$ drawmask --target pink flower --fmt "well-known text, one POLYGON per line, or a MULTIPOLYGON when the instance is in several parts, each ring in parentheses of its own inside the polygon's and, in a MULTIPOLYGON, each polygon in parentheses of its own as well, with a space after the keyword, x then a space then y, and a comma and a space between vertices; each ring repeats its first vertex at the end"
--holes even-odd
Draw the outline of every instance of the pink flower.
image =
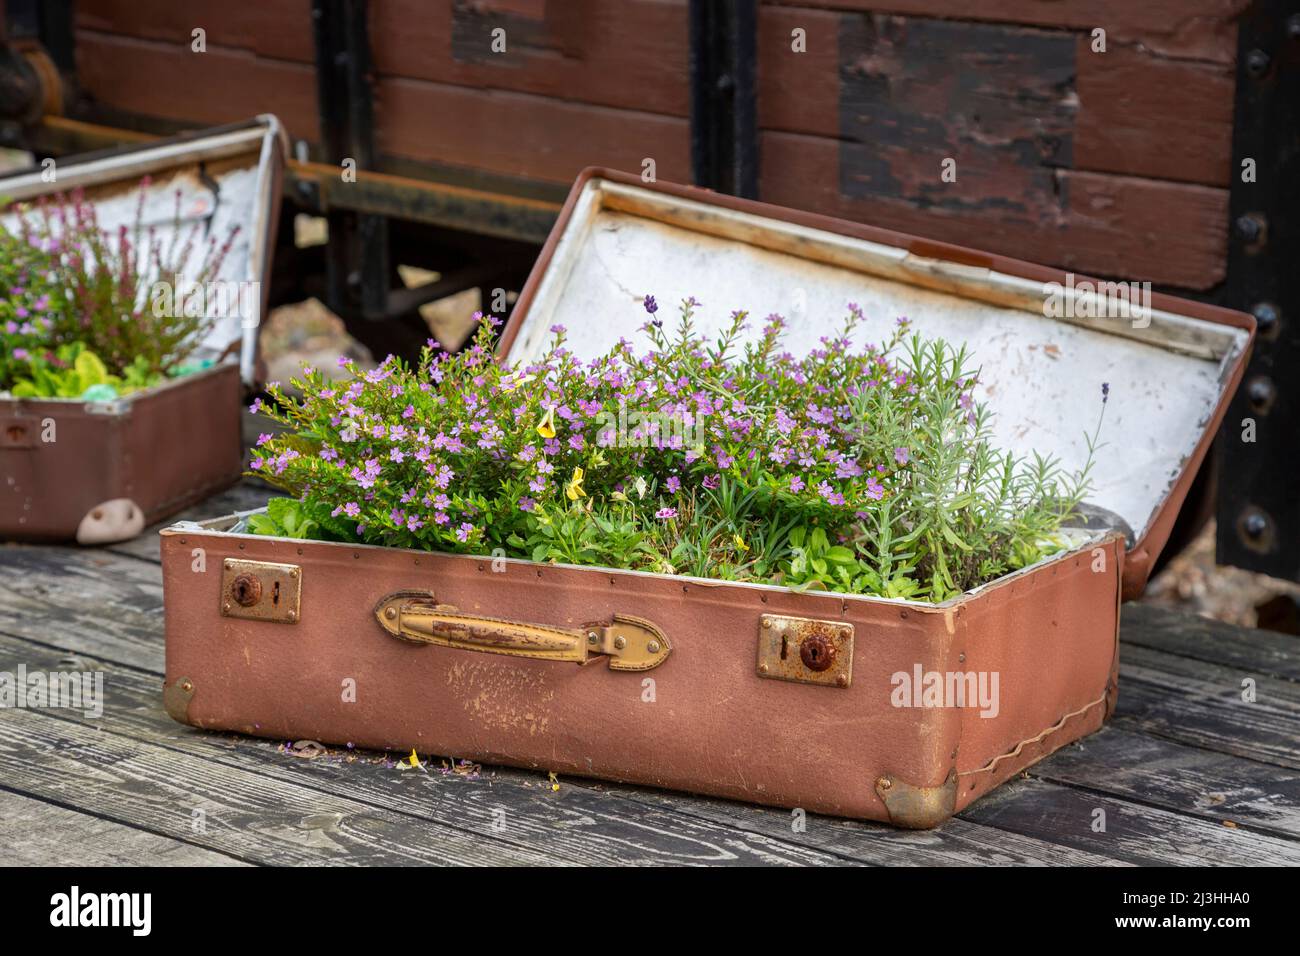
POLYGON ((658 510, 655 514, 656 519, 667 520, 678 517, 678 511, 674 508, 666 507, 658 510))

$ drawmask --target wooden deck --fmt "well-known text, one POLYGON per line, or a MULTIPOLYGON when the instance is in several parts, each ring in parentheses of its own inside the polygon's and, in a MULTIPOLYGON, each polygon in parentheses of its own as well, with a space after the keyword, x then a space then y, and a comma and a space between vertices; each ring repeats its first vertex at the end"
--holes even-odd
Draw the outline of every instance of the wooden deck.
MULTIPOLYGON (((105 672, 105 707, 97 720, 71 710, 0 709, 0 838, 12 863, 233 865, 322 863, 539 864, 1300 864, 1300 639, 1262 631, 1248 631, 1132 604, 1123 611, 1121 704, 1105 730, 1050 757, 934 832, 913 832, 814 816, 796 833, 788 811, 566 778, 555 791, 545 775, 491 767, 463 774, 429 764, 429 773, 395 768, 395 755, 331 750, 195 730, 176 724, 162 710, 163 618, 157 535, 151 532, 129 543, 102 549, 0 545, 0 672, 90 669, 105 672), (1245 679, 1254 680, 1255 703, 1241 700, 1245 679), (1105 812, 1105 832, 1094 831, 1099 809, 1105 812)), ((181 517, 209 517, 262 504, 268 491, 246 482, 181 517)))

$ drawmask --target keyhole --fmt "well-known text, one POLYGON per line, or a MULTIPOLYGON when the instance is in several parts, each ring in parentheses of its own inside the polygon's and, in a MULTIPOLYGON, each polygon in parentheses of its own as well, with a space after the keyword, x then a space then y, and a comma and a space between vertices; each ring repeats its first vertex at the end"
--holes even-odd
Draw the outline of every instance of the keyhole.
POLYGON ((261 596, 262 589, 261 582, 255 577, 248 575, 239 575, 232 584, 231 592, 236 602, 245 607, 249 607, 257 603, 261 596))
POLYGON ((780 660, 786 660, 788 652, 788 637, 783 635, 780 655, 780 660))
POLYGON ((276 581, 273 586, 272 596, 273 606, 278 606, 280 594, 280 582, 276 581))

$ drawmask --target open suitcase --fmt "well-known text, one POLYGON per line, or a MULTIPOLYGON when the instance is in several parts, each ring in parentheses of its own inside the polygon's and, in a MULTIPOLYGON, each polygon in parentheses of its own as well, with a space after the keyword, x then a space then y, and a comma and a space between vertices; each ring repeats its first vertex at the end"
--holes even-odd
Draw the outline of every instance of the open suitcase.
POLYGON ((1005 445, 1051 452, 1076 468, 1106 381, 1112 394, 1088 520, 1073 548, 939 605, 644 573, 233 534, 236 515, 162 531, 167 653, 164 704, 173 718, 197 727, 454 757, 668 788, 913 827, 932 827, 1027 766, 1101 726, 1116 704, 1119 603, 1140 593, 1241 375, 1254 331, 1249 316, 1157 295, 1140 319, 1097 318, 1085 284, 1058 271, 889 232, 597 169, 579 178, 504 332, 500 349, 510 361, 537 355, 555 322, 567 326, 570 347, 582 358, 634 334, 644 292, 668 303, 693 294, 705 302, 704 324, 738 308, 787 314, 792 353, 811 349, 852 300, 884 324, 905 313, 919 331, 971 344, 1005 445), (985 706, 899 705, 900 683, 928 686, 933 675, 956 686, 997 688, 985 706), (1060 283, 1063 316, 1045 316, 1045 283, 1060 283))
POLYGON ((144 198, 145 222, 163 236, 170 233, 174 192, 181 192, 182 226, 204 221, 210 235, 223 235, 233 224, 241 227, 219 277, 226 282, 253 283, 240 301, 247 314, 222 314, 194 356, 216 360, 212 367, 109 401, 57 398, 0 398, 0 540, 75 540, 88 545, 134 538, 145 527, 239 480, 243 462, 240 429, 242 383, 252 384, 258 324, 266 305, 267 283, 278 218, 285 149, 283 131, 274 116, 263 116, 251 121, 128 148, 61 160, 54 183, 35 172, 0 179, 0 197, 20 203, 81 188, 96 205, 104 229, 132 221, 145 175, 152 179, 144 198))

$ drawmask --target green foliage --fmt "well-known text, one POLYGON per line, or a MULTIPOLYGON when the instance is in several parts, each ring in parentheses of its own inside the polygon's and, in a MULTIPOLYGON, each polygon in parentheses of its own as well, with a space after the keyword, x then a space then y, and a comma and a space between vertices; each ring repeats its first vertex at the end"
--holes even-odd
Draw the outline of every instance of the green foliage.
POLYGON ((345 541, 354 539, 345 523, 337 521, 328 515, 328 509, 291 498, 270 499, 265 513, 252 514, 248 518, 248 529, 250 533, 303 540, 345 541))
POLYGON ((23 370, 25 374, 13 384, 11 391, 15 398, 86 398, 92 400, 108 400, 157 383, 162 377, 149 371, 144 359, 138 359, 126 368, 121 376, 110 374, 102 360, 78 342, 60 346, 54 352, 32 357, 23 370))
POLYGON ((182 224, 180 190, 176 191, 170 241, 164 242, 142 218, 149 179, 141 183, 134 221, 110 232, 100 227, 96 206, 78 192, 39 199, 33 206, 18 206, 17 234, 0 233, 0 390, 23 378, 35 383, 41 373, 23 367, 39 358, 58 368, 57 348, 79 342, 129 388, 142 381, 156 382, 179 368, 211 328, 217 316, 200 292, 217 279, 240 227, 235 227, 223 242, 202 238, 203 223, 182 224), (177 275, 185 276, 185 290, 172 289, 177 275))
POLYGON ((302 398, 290 398, 273 386, 268 414, 288 430, 262 439, 253 470, 299 497, 314 527, 258 521, 255 526, 385 545, 470 553, 497 553, 538 561, 622 568, 939 602, 1055 551, 1065 543, 1057 531, 1087 490, 1087 469, 1070 476, 1048 457, 1020 458, 991 446, 988 411, 973 397, 978 378, 964 349, 913 335, 901 320, 880 346, 854 347, 851 340, 865 319, 854 307, 843 331, 801 359, 779 350, 783 322, 772 316, 760 334, 745 340, 746 314, 737 312, 721 335, 710 341, 694 332, 694 300, 684 303, 676 335, 666 335, 648 299, 650 353, 637 357, 626 342, 590 362, 580 362, 565 348, 562 328, 548 352, 534 362, 509 368, 493 361, 491 328, 485 322, 469 348, 454 356, 427 349, 414 369, 391 358, 378 369, 335 383, 311 369, 293 382, 302 398))

